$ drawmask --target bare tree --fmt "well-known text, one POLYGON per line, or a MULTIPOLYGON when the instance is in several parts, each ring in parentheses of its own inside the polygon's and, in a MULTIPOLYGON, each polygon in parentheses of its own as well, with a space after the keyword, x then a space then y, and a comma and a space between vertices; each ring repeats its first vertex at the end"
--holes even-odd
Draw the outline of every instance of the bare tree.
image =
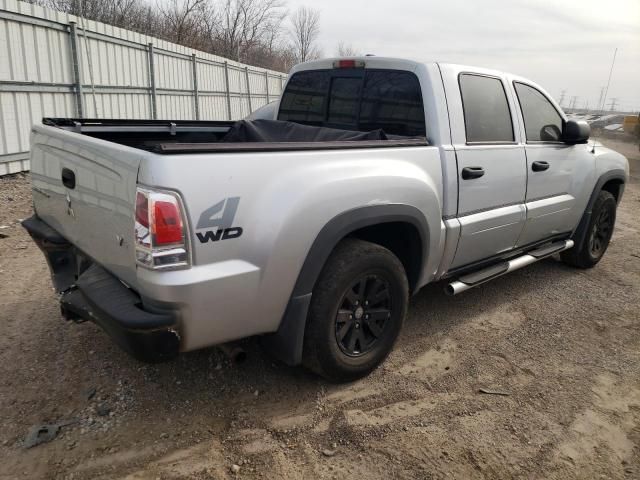
POLYGON ((140 0, 113 0, 109 1, 99 0, 27 0, 28 2, 78 16, 111 24, 127 29, 129 25, 135 17, 136 10, 140 10, 140 0))
MULTIPOLYGON (((288 16, 282 0, 55 0, 25 0, 25 1, 74 15, 131 30, 225 57, 280 71, 287 70, 298 60, 296 51, 290 41, 288 29, 282 24, 288 16)), ((317 33, 317 19, 314 37, 317 33)))
POLYGON ((317 58, 320 56, 316 43, 319 32, 319 11, 308 7, 299 7, 293 15, 291 19, 292 29, 291 33, 296 59, 299 62, 303 62, 317 58))
POLYGON ((218 37, 221 54, 240 61, 247 56, 249 51, 269 39, 273 42, 272 33, 274 26, 279 27, 284 17, 285 13, 281 0, 227 0, 222 15, 218 37))
POLYGON ((193 40, 198 36, 201 25, 203 8, 206 6, 206 0, 171 0, 168 2, 158 2, 158 10, 161 14, 165 22, 168 39, 174 43, 185 44, 189 46, 194 46, 193 40))
POLYGON ((151 36, 161 38, 165 38, 166 33, 163 28, 163 23, 162 19, 155 8, 149 4, 138 2, 135 10, 135 14, 130 17, 131 25, 126 28, 151 36))
POLYGON ((200 34, 202 38, 202 44, 201 49, 211 52, 216 51, 218 54, 218 36, 221 29, 222 17, 222 13, 215 2, 209 2, 202 8, 201 29, 200 34))
POLYGON ((135 19, 139 13, 140 9, 139 2, 136 0, 113 0, 110 2, 104 2, 105 14, 108 18, 107 24, 108 23, 119 26, 119 27, 129 29, 134 25, 135 19))
POLYGON ((337 55, 341 57, 347 57, 358 56, 363 55, 359 51, 349 44, 345 44, 344 42, 340 42, 338 45, 337 50, 337 55))

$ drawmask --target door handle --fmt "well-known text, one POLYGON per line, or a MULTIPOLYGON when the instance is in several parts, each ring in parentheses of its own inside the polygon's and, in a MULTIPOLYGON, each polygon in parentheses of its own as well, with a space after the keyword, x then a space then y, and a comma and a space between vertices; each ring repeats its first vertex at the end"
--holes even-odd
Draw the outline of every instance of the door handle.
POLYGON ((532 171, 537 172, 548 170, 550 166, 548 162, 544 161, 536 161, 532 163, 532 171))
POLYGON ((70 189, 74 189, 76 184, 76 182, 75 173, 71 170, 70 169, 66 167, 62 169, 61 176, 62 182, 64 186, 70 189))
POLYGON ((481 167, 466 167, 462 169, 462 179, 465 180, 474 179, 482 177, 485 173, 484 169, 481 167))

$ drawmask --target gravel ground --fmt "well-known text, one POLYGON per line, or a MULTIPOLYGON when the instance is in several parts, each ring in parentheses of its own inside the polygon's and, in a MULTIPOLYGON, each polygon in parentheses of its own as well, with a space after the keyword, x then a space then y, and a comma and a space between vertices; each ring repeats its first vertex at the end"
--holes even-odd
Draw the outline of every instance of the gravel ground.
POLYGON ((62 321, 43 257, 17 222, 31 214, 29 175, 0 178, 0 429, 1 478, 121 478, 132 479, 319 478, 416 479, 445 478, 599 478, 640 479, 640 248, 637 213, 640 206, 640 160, 637 145, 613 142, 608 143, 631 158, 633 178, 625 191, 612 244, 601 264, 589 271, 574 270, 551 258, 450 299, 442 293, 442 284, 429 286, 414 297, 403 333, 389 360, 365 380, 345 385, 331 385, 301 369, 286 368, 263 353, 253 339, 245 342, 249 360, 233 366, 215 348, 187 354, 170 363, 158 365, 139 364, 120 351, 100 329, 89 323, 77 325, 62 321), (30 428, 41 423, 67 423, 53 441, 26 450, 22 444, 30 428), (509 395, 479 394, 482 387, 509 395))

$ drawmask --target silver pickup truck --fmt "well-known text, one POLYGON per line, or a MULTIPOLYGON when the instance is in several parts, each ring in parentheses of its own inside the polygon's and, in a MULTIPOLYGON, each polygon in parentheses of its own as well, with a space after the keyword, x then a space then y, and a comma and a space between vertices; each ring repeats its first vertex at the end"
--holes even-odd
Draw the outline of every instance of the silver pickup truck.
POLYGON ((401 328, 411 294, 430 282, 446 279, 446 290, 453 295, 557 253, 568 265, 591 268, 603 257, 613 231, 617 206, 629 174, 625 157, 589 140, 589 125, 570 119, 541 87, 522 77, 480 68, 368 56, 307 62, 292 69, 281 99, 261 119, 237 122, 47 119, 32 129, 31 162, 35 214, 23 224, 46 255, 65 318, 95 321, 125 349, 142 360, 160 361, 188 351, 259 335, 268 351, 289 365, 301 364, 334 381, 346 381, 366 375, 388 356, 401 328))

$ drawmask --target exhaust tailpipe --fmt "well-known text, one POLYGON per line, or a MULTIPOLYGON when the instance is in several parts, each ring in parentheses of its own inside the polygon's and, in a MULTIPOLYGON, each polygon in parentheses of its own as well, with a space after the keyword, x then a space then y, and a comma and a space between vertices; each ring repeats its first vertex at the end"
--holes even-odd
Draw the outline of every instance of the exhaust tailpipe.
POLYGON ((222 344, 217 346, 233 363, 237 364, 241 364, 246 360, 247 356, 246 351, 240 346, 236 344, 230 343, 222 344))
POLYGON ((460 281, 456 281, 449 283, 445 288, 445 293, 450 296, 456 295, 472 287, 460 281))

